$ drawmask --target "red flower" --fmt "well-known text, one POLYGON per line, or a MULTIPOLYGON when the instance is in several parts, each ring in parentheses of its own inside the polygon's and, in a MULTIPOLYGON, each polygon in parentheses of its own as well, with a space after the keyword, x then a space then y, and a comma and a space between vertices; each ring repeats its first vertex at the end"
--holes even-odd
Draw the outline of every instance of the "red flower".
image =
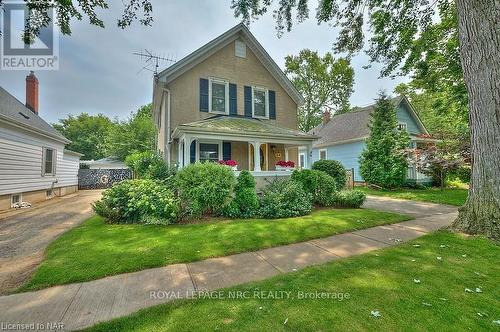
POLYGON ((219 164, 233 167, 238 165, 238 163, 234 160, 219 160, 218 162, 219 164))
POLYGON ((295 163, 292 161, 285 161, 281 160, 277 162, 276 163, 277 166, 286 167, 291 167, 291 168, 295 167, 295 163))

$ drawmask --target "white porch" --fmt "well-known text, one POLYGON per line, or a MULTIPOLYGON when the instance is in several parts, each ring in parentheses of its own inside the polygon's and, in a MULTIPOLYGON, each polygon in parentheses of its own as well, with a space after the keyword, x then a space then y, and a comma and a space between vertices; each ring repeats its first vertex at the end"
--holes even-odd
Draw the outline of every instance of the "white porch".
POLYGON ((239 170, 249 170, 256 176, 283 176, 291 171, 276 170, 277 161, 291 161, 295 163, 295 168, 310 163, 312 143, 317 137, 291 129, 279 127, 268 120, 263 120, 241 117, 218 116, 178 126, 174 131, 173 136, 175 141, 174 152, 176 156, 175 162, 182 168, 192 163, 208 161, 217 162, 221 160, 233 160, 237 162, 239 170), (299 156, 299 146, 302 152, 299 156))

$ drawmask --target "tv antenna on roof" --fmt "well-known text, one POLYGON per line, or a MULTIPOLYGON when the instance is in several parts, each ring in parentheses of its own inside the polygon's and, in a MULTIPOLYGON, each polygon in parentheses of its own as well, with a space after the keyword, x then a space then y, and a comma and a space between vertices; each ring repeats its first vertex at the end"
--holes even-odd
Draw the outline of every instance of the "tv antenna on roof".
POLYGON ((157 76, 160 63, 165 62, 170 62, 172 63, 176 61, 171 57, 167 56, 163 56, 155 54, 147 49, 145 49, 144 52, 134 52, 133 54, 140 57, 145 61, 145 65, 144 66, 139 72, 143 70, 147 70, 153 72, 155 77, 156 76, 157 76))

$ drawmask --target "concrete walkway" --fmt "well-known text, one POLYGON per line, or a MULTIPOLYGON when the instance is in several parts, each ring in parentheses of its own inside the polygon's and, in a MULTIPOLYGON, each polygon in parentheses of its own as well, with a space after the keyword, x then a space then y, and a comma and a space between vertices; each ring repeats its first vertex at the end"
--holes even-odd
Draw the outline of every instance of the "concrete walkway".
POLYGON ((31 275, 42 260, 45 249, 54 239, 64 232, 76 226, 93 214, 90 202, 100 199, 102 190, 90 190, 82 191, 41 203, 30 209, 23 209, 1 214, 0 219, 0 294, 4 294, 21 286, 31 275))
POLYGON ((265 279, 279 274, 295 271, 302 268, 364 253, 413 239, 450 224, 457 215, 455 207, 377 197, 371 197, 367 200, 366 207, 412 214, 416 219, 396 224, 376 227, 295 244, 185 264, 179 264, 109 277, 93 281, 53 287, 39 291, 0 297, 0 323, 29 323, 54 324, 61 322, 64 330, 80 329, 91 326, 97 323, 130 314, 140 309, 181 298, 189 297, 196 291, 212 290, 265 279))

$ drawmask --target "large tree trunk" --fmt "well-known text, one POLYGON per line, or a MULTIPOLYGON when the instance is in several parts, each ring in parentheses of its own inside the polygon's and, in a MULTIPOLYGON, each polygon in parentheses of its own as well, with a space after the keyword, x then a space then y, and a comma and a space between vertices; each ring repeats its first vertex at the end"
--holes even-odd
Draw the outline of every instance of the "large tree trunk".
POLYGON ((459 209, 459 215, 451 227, 456 230, 471 234, 483 234, 495 240, 500 240, 500 0, 456 0, 458 13, 460 50, 462 66, 469 99, 472 165, 472 174, 468 198, 464 206, 459 209))

